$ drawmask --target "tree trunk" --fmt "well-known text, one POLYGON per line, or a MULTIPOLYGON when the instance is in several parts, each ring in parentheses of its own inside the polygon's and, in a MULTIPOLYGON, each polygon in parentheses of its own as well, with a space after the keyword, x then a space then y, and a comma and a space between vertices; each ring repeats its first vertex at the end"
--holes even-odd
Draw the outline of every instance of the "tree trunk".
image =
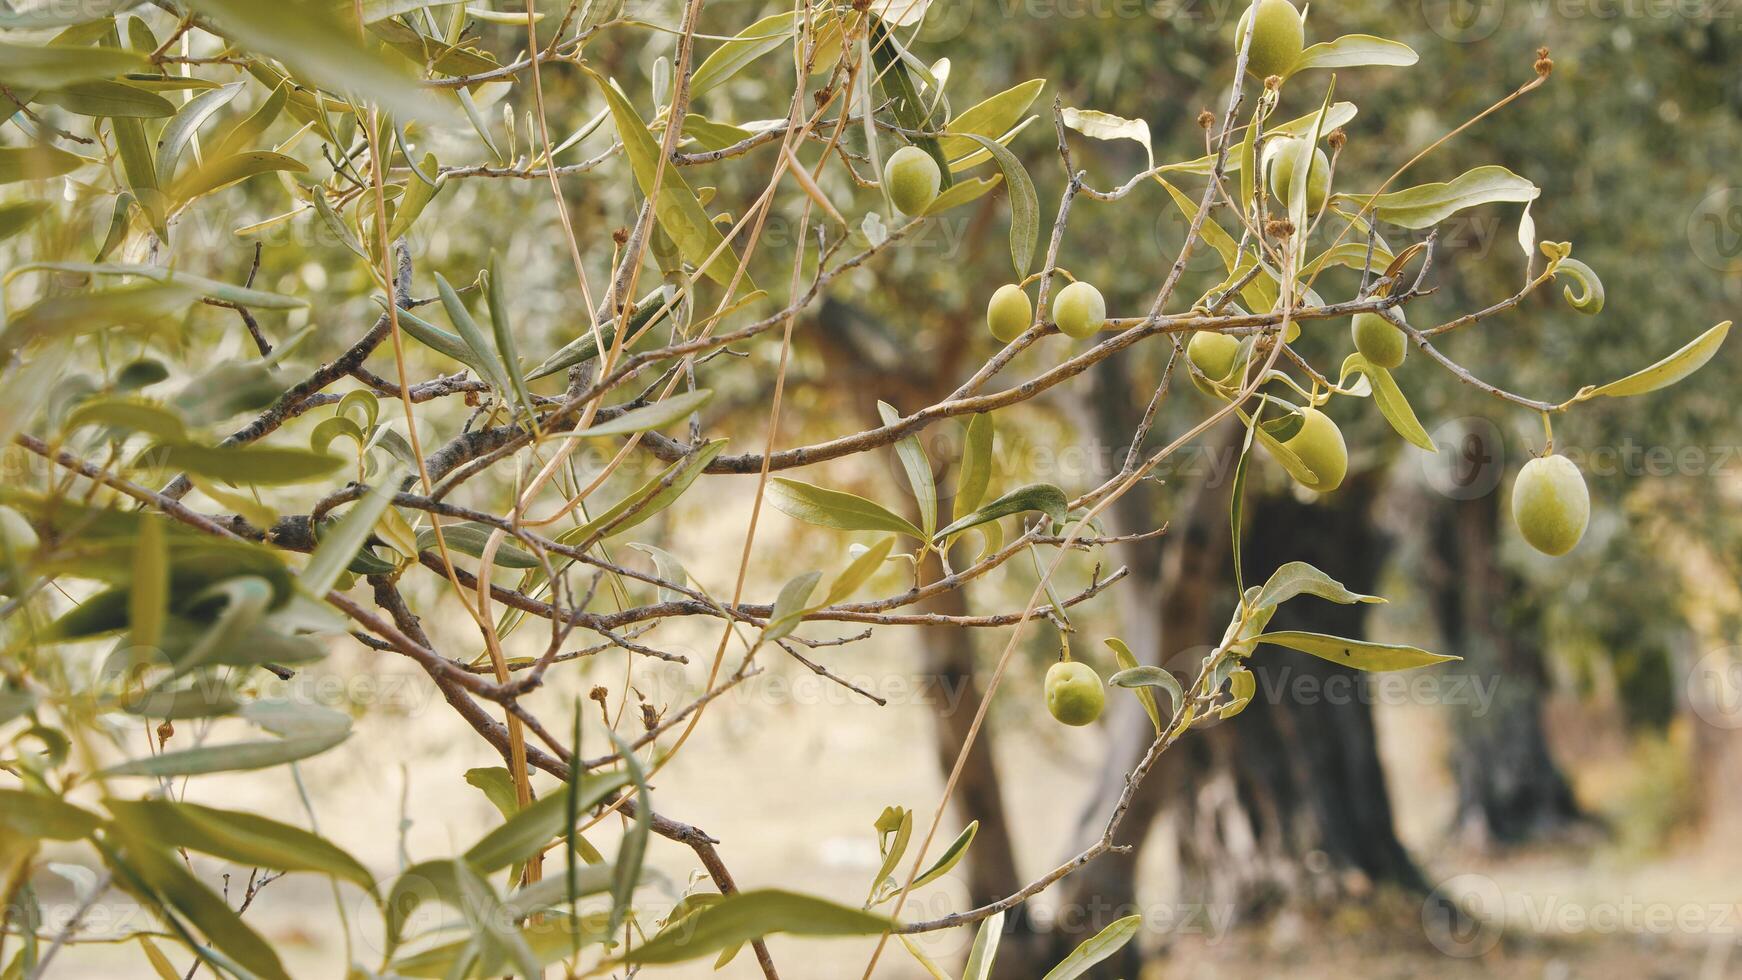
MULTIPOLYGON (((1330 903, 1369 894, 1381 884, 1422 891, 1424 881, 1396 835, 1384 771, 1379 760, 1366 675, 1307 655, 1266 647, 1248 662, 1258 681, 1258 695, 1239 717, 1201 733, 1204 744, 1191 754, 1190 796, 1174 802, 1184 900, 1234 912, 1241 921, 1260 918, 1289 905, 1330 903)), ((1388 549, 1370 515, 1382 475, 1372 471, 1350 477, 1337 494, 1304 504, 1288 492, 1256 502, 1246 535, 1245 573, 1249 584, 1259 584, 1286 561, 1308 561, 1357 592, 1373 592, 1388 549)), ((1334 604, 1303 596, 1281 607, 1269 628, 1303 630, 1357 638, 1364 635, 1368 606, 1334 604)))
POLYGON ((1549 751, 1541 717, 1544 688, 1542 616, 1517 573, 1501 567, 1497 552, 1501 523, 1502 495, 1494 492, 1468 499, 1449 499, 1434 513, 1428 580, 1445 650, 1465 659, 1444 669, 1461 682, 1446 686, 1445 706, 1452 714, 1458 745, 1451 765, 1458 788, 1454 830, 1469 845, 1484 849, 1551 837, 1585 823, 1568 783, 1549 751))

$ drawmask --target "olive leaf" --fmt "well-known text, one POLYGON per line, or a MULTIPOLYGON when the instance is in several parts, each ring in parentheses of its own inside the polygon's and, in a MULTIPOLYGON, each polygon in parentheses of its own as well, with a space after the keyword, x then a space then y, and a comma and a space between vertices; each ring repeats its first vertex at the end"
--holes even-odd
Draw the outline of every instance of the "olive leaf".
POLYGON ((1032 484, 1012 491, 950 524, 936 533, 935 538, 942 539, 965 530, 1015 514, 1036 511, 1047 515, 1055 525, 1062 525, 1067 519, 1068 498, 1060 488, 1049 484, 1032 484))
POLYGON ((1382 415, 1397 433, 1413 445, 1431 454, 1437 454, 1437 448, 1417 417, 1389 370, 1373 364, 1359 353, 1352 353, 1343 364, 1339 385, 1353 373, 1358 373, 1370 380, 1374 400, 1382 415))
POLYGON ((1725 321, 1716 325, 1677 351, 1643 370, 1583 393, 1581 397, 1626 397, 1652 392, 1676 383, 1691 375, 1715 356, 1727 336, 1733 321, 1725 321))
POLYGON ((183 471, 239 485, 271 486, 314 482, 330 475, 346 464, 343 458, 300 448, 259 445, 210 446, 188 441, 166 441, 159 441, 150 453, 151 461, 163 468, 183 471))
POLYGON ((1309 563, 1292 560, 1276 570, 1262 588, 1253 604, 1257 609, 1269 608, 1300 595, 1312 595, 1341 604, 1368 603, 1382 603, 1387 601, 1380 597, 1352 592, 1339 582, 1309 563))
POLYGON ((1256 679, 1250 670, 1244 667, 1237 667, 1230 670, 1227 678, 1230 690, 1230 700, 1218 710, 1218 717, 1224 721, 1236 716, 1246 708, 1256 693, 1256 679))
POLYGON ((1091 967, 1107 959, 1127 944, 1137 933, 1143 921, 1143 916, 1139 914, 1118 919, 1079 945, 1057 965, 1045 974, 1042 980, 1075 980, 1088 972, 1091 967))
POLYGON ((1435 225, 1461 210, 1488 203, 1528 203, 1540 196, 1540 189, 1530 181, 1501 166, 1490 165, 1473 169, 1449 182, 1427 184, 1375 196, 1371 195, 1339 194, 1338 198, 1371 208, 1378 220, 1410 229, 1423 229, 1435 225))
MULTIPOLYGON (((608 727, 606 733, 623 762, 635 794, 635 811, 631 824, 621 840, 613 870, 611 892, 612 902, 605 934, 615 935, 631 913, 631 901, 640 877, 651 828, 652 810, 645 770, 631 746, 608 727)), ((566 800, 568 820, 572 820, 579 812, 586 788, 583 784, 566 800)))
MULTIPOLYGON (((895 445, 896 453, 906 475, 918 509, 925 538, 930 539, 936 529, 938 504, 936 487, 930 462, 916 434, 910 434, 898 440, 895 445)), ((884 425, 893 427, 901 421, 900 415, 889 403, 878 401, 877 407, 884 425)))
POLYGON ((335 7, 301 3, 293 12, 254 0, 187 0, 186 7, 208 19, 220 31, 248 50, 276 57, 300 79, 353 98, 375 102, 399 116, 428 118, 445 116, 441 103, 408 72, 398 70, 391 60, 381 58, 358 40, 357 29, 339 16, 335 7))
MULTIPOLYGON (((1123 669, 1113 674, 1108 680, 1111 685, 1135 690, 1141 695, 1145 693, 1147 688, 1159 688, 1167 692, 1170 698, 1169 717, 1176 712, 1184 701, 1184 692, 1178 680, 1168 671, 1163 668, 1151 665, 1141 665, 1123 669)), ((1158 719, 1162 716, 1152 715, 1152 720, 1157 720, 1157 730, 1161 729, 1163 723, 1158 719)))
POLYGON ((245 81, 238 81, 205 92, 189 100, 165 126, 159 137, 155 164, 159 183, 169 183, 173 178, 176 165, 182 152, 192 141, 199 128, 240 93, 245 86, 245 81))
MULTIPOLYGON (((267 980, 289 980, 289 976, 271 945, 241 919, 224 899, 198 880, 174 852, 157 844, 148 834, 118 819, 114 825, 119 854, 110 849, 111 863, 117 865, 120 879, 153 901, 176 911, 203 934, 223 956, 234 958, 237 975, 251 975, 267 980)), ((203 960, 217 960, 216 952, 199 947, 184 933, 203 960)))
POLYGON ((799 520, 820 526, 852 531, 889 531, 926 541, 926 535, 908 520, 872 501, 848 492, 832 490, 785 478, 774 478, 769 485, 769 501, 775 508, 799 520))
POLYGON ((690 97, 696 98, 729 79, 763 56, 788 46, 797 22, 797 12, 784 11, 756 21, 712 51, 693 72, 690 82, 690 97))
MULTIPOLYGON (((707 215, 695 194, 674 166, 660 166, 661 148, 626 98, 608 80, 583 64, 580 68, 593 80, 606 100, 625 151, 643 194, 654 199, 654 210, 660 225, 678 246, 686 261, 702 270, 702 274, 722 285, 730 285, 740 261, 707 215), (661 183, 655 187, 655 176, 662 170, 661 183)), ((756 288, 746 273, 741 280, 746 289, 756 288)))
POLYGON ((974 510, 984 498, 991 476, 995 435, 995 424, 991 413, 977 413, 970 418, 966 428, 963 453, 959 467, 957 491, 952 502, 952 520, 959 519, 974 510))
POLYGON ((713 394, 711 389, 698 389, 678 394, 652 404, 629 410, 607 421, 583 429, 560 434, 561 438, 579 438, 627 435, 662 428, 687 417, 709 401, 713 394))
POLYGON ((1305 631, 1278 631, 1253 637, 1253 643, 1267 643, 1299 651, 1359 670, 1376 672, 1409 669, 1460 660, 1460 657, 1433 653, 1416 647, 1356 640, 1305 631))
POLYGON ((610 964, 668 964, 688 961, 772 934, 781 933, 797 936, 876 936, 894 928, 895 923, 886 917, 809 896, 774 888, 733 893, 723 896, 658 933, 610 964))
POLYGON ((369 892, 375 890, 374 878, 355 858, 317 834, 255 814, 163 799, 124 801, 110 799, 105 805, 117 818, 161 845, 195 850, 241 864, 281 871, 313 871, 353 882, 369 892))
POLYGON ((175 105, 163 97, 120 81, 90 81, 75 83, 67 87, 41 92, 35 101, 56 105, 75 114, 97 117, 147 119, 167 117, 176 113, 175 105))
MULTIPOLYGON (((933 130, 930 110, 920 98, 912 80, 908 61, 903 58, 899 43, 880 18, 872 18, 869 45, 881 88, 892 101, 891 110, 899 124, 907 130, 924 133, 933 130)), ((954 184, 948 161, 936 136, 916 137, 913 142, 938 164, 942 187, 947 194, 954 184)))
POLYGON ((383 511, 390 506, 395 491, 406 470, 404 464, 395 461, 377 479, 360 500, 354 503, 338 522, 320 533, 318 544, 298 580, 309 595, 319 598, 325 596, 368 539, 383 511))
POLYGON ((1290 76, 1309 69, 1318 69, 1375 66, 1407 67, 1416 64, 1420 57, 1413 49, 1403 43, 1364 34, 1351 34, 1307 47, 1289 71, 1290 76))
POLYGON ((183 310, 197 298, 198 292, 179 283, 144 282, 108 289, 59 294, 46 296, 12 316, 0 330, 0 355, 9 354, 42 337, 55 336, 67 337, 117 326, 149 326, 183 310))
POLYGON ((833 605, 847 599, 874 576, 892 551, 896 538, 890 537, 867 549, 852 560, 831 584, 821 605, 826 606, 833 605))
POLYGON ((917 888, 943 877, 961 861, 977 834, 980 822, 976 820, 969 823, 950 844, 932 865, 915 878, 912 887, 917 888))
MULTIPOLYGON (((1163 731, 1164 722, 1153 693, 1147 689, 1149 685, 1143 685, 1132 688, 1159 735, 1163 731)), ((1139 667, 1140 663, 1122 639, 1110 637, 1103 641, 1113 652, 1122 673, 1139 667)))
POLYGON ((142 55, 111 48, 98 48, 67 44, 16 44, 0 41, 0 82, 15 88, 40 89, 56 89, 82 82, 113 78, 131 72, 151 71, 150 62, 142 55))
POLYGON ((518 347, 507 305, 497 254, 492 250, 485 274, 484 290, 490 315, 497 357, 505 367, 510 389, 536 431, 538 426, 535 407, 527 387, 518 352, 518 347))
POLYGON ((69 841, 87 837, 101 827, 103 822, 101 817, 56 797, 19 789, 0 788, 0 828, 24 838, 69 841))
POLYGON ((968 138, 982 146, 997 163, 1005 179, 1011 208, 1010 243, 1011 256, 1017 279, 1025 278, 1031 266, 1039 232, 1038 198, 1033 183, 1021 162, 1004 146, 984 136, 971 134, 968 138))
POLYGON ((878 845, 882 858, 880 866, 872 881, 871 891, 865 903, 867 908, 877 901, 879 891, 894 884, 889 880, 901 858, 905 853, 911 837, 913 822, 913 812, 905 807, 889 806, 882 811, 874 825, 878 833, 878 845))
POLYGON ((961 980, 989 980, 1002 934, 1003 910, 982 921, 969 952, 961 980))
POLYGON ((940 193, 922 212, 923 216, 932 216, 962 205, 977 199, 998 185, 1003 179, 1002 175, 996 175, 990 178, 974 178, 957 182, 940 193))
POLYGON ((306 299, 231 284, 160 266, 121 263, 38 262, 20 264, 10 269, 3 278, 8 282, 18 275, 35 271, 54 271, 99 276, 127 276, 167 285, 179 285, 203 297, 247 306, 251 309, 266 309, 283 310, 304 308, 309 305, 306 299))
POLYGON ((1132 140, 1142 145, 1146 153, 1147 167, 1154 168, 1154 156, 1149 125, 1143 120, 1126 118, 1097 110, 1065 107, 1061 117, 1064 125, 1091 138, 1104 141, 1123 140, 1132 140))
POLYGON ((463 854, 464 862, 480 873, 488 874, 525 860, 542 851, 549 843, 571 831, 573 824, 565 825, 569 809, 584 813, 610 798, 632 781, 628 772, 611 772, 583 777, 578 802, 571 806, 566 793, 551 793, 524 807, 474 843, 463 854))
POLYGON ((945 135, 940 138, 940 146, 945 155, 955 160, 951 169, 964 169, 977 163, 983 154, 968 137, 976 135, 998 139, 1018 124, 1046 84, 1046 78, 1034 78, 1011 87, 956 114, 944 128, 945 135))
MULTIPOLYGON (((441 538, 448 548, 481 559, 490 538, 498 529, 492 526, 468 521, 449 524, 444 523, 441 528, 441 538)), ((541 564, 535 556, 509 540, 499 543, 494 555, 493 564, 502 567, 522 569, 542 568, 541 564)), ((438 547, 435 529, 427 527, 416 532, 416 547, 421 550, 432 550, 438 547)))
POLYGON ((586 524, 565 532, 557 538, 560 543, 572 545, 586 542, 597 536, 614 536, 637 526, 667 508, 684 494, 726 446, 726 440, 714 440, 700 447, 671 465, 586 524))
POLYGON ((821 578, 821 572, 811 571, 795 577, 786 583, 779 592, 772 606, 769 618, 762 634, 762 642, 773 642, 790 634, 800 623, 807 610, 807 604, 821 578))

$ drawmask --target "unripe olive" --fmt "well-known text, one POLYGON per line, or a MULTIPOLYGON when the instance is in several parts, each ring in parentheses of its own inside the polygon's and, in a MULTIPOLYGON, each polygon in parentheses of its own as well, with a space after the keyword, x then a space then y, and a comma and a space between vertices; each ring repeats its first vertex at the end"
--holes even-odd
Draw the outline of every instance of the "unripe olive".
POLYGON ((1342 483, 1347 471, 1348 459, 1347 447, 1339 428, 1326 414, 1312 407, 1302 408, 1303 422, 1298 432, 1282 444, 1298 457, 1315 476, 1315 481, 1305 484, 1309 489, 1322 493, 1332 492, 1342 483))
MULTIPOLYGON (((1299 59, 1304 46, 1304 25, 1298 11, 1289 0, 1259 0, 1256 6, 1257 29, 1248 54, 1248 70, 1260 78, 1272 75, 1285 75, 1299 59)), ((1253 9, 1249 7, 1237 26, 1236 45, 1242 45, 1253 19, 1253 9)))
POLYGON ((1029 328, 1033 319, 1033 306, 1028 296, 1019 284, 1010 283, 999 287, 991 297, 987 310, 987 323, 992 336, 1000 342, 1009 344, 1029 328))
POLYGON ((1513 488, 1512 509, 1515 521, 1527 542, 1539 551, 1552 556, 1565 555, 1579 543, 1588 524, 1590 509, 1588 489, 1577 466, 1565 456, 1553 455, 1531 460, 1521 470, 1513 488))
POLYGON ((1098 332, 1106 321, 1106 308, 1104 299, 1098 289, 1086 282, 1078 281, 1065 286, 1053 301, 1052 318, 1062 333, 1077 339, 1086 338, 1098 332))
POLYGON ((1374 313, 1360 313, 1353 318, 1351 330, 1354 343, 1358 352, 1374 365, 1388 369, 1395 369, 1404 361, 1407 353, 1406 339, 1402 331, 1381 315, 1374 313))
POLYGON ((1044 684, 1045 697, 1048 710, 1056 720, 1066 725, 1081 726, 1092 724, 1100 715, 1105 705, 1105 693, 1101 679, 1092 667, 1080 662, 1070 661, 1056 663, 1048 670, 1044 684))
POLYGON ((896 208, 909 217, 921 214, 938 195, 941 181, 941 172, 937 162, 928 154, 915 146, 903 146, 892 154, 886 164, 884 172, 884 183, 896 208))
MULTIPOLYGON (((1269 186, 1276 198, 1286 206, 1291 199, 1291 187, 1295 174, 1297 154, 1300 147, 1298 136, 1272 140, 1267 146, 1265 155, 1269 171, 1269 186)), ((1323 207, 1328 193, 1330 177, 1330 160, 1322 149, 1314 148, 1307 187, 1307 210, 1314 215, 1323 207)))
POLYGON ((1226 379, 1233 373, 1241 341, 1234 337, 1218 332, 1200 331, 1193 334, 1187 346, 1188 357, 1194 366, 1208 378, 1218 381, 1226 379))

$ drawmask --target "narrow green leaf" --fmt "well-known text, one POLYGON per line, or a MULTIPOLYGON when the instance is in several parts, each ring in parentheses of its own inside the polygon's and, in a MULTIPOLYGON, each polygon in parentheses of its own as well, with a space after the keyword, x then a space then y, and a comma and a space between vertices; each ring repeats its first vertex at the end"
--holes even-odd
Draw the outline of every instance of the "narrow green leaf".
POLYGON ((966 428, 963 452, 958 474, 958 487, 952 503, 952 520, 958 520, 970 513, 982 502, 989 484, 994 460, 995 424, 991 413, 977 413, 970 418, 966 428))
POLYGON ((984 148, 998 165, 1005 179, 1011 207, 1010 248, 1015 273, 1018 280, 1026 276, 1031 266, 1039 234, 1039 209, 1037 193, 1027 171, 1011 151, 995 141, 984 136, 971 134, 970 138, 984 148))
MULTIPOLYGON (((702 274, 722 285, 729 285, 740 262, 675 166, 665 165, 658 188, 653 182, 660 169, 660 145, 648 131, 645 124, 624 96, 604 78, 585 66, 581 68, 594 80, 606 101, 642 193, 655 200, 655 212, 660 224, 678 246, 686 261, 702 270, 702 274), (708 258, 717 248, 718 253, 711 262, 708 258)), ((745 289, 755 289, 746 274, 742 280, 745 289)))
POLYGON ((823 607, 833 605, 847 599, 874 576, 891 552, 896 539, 892 537, 882 540, 855 558, 831 584, 822 603, 823 607))
POLYGON ((1408 442, 1428 453, 1437 453, 1437 448, 1417 417, 1389 370, 1372 364, 1361 354, 1353 353, 1344 362, 1343 373, 1358 372, 1367 377, 1371 384, 1375 404, 1392 428, 1408 442))
POLYGON ((961 980, 989 980, 1003 931, 1004 912, 1000 911, 982 921, 969 952, 961 980))
MULTIPOLYGON (((896 442, 895 451, 906 475, 918 509, 922 527, 928 540, 935 531, 937 518, 937 492, 930 462, 917 435, 909 434, 896 442)), ((877 406, 882 420, 886 426, 893 426, 900 421, 900 414, 886 402, 878 401, 877 406)))
POLYGON ((1282 646, 1363 671, 1387 671, 1408 669, 1459 660, 1459 657, 1432 653, 1412 646, 1387 644, 1355 640, 1302 631, 1280 631, 1258 635, 1254 642, 1282 646))
POLYGON ((108 777, 131 776, 165 777, 254 770, 268 768, 320 754, 343 742, 349 736, 349 730, 208 746, 168 752, 124 763, 104 770, 103 775, 108 777))
POLYGON ((1105 960, 1127 944, 1136 934, 1143 921, 1143 915, 1132 915, 1115 921, 1095 935, 1078 946, 1063 960, 1045 975, 1044 980, 1073 980, 1084 975, 1095 965, 1105 960))
POLYGON ((199 881, 173 853, 136 834, 122 833, 126 867, 157 900, 177 911, 203 933, 218 950, 232 958, 244 969, 263 980, 290 980, 274 949, 233 911, 225 900, 199 881))
POLYGON ((374 879, 362 865, 343 850, 314 833, 254 814, 162 799, 149 799, 134 801, 111 800, 106 804, 117 819, 158 844, 200 851, 243 865, 282 871, 312 871, 353 882, 368 891, 374 891, 374 879))
POLYGON ((119 81, 87 81, 39 93, 37 101, 56 105, 74 114, 96 117, 148 119, 171 116, 176 110, 174 104, 161 96, 119 81))
POLYGON ((775 478, 769 484, 769 501, 777 509, 795 518, 815 525, 853 531, 889 531, 924 540, 924 534, 910 522, 876 503, 851 493, 827 489, 784 478, 775 478))
POLYGON ((951 843, 934 863, 914 880, 913 887, 917 888, 930 883, 944 876, 958 864, 975 838, 980 822, 976 820, 969 823, 951 843))
POLYGON ((979 198, 1002 182, 1002 174, 989 179, 974 178, 956 182, 939 194, 924 210, 923 216, 932 216, 971 202, 979 198))
POLYGON ((306 173, 309 169, 302 162, 286 155, 270 151, 246 151, 228 157, 208 159, 176 181, 168 190, 168 198, 177 203, 187 202, 255 176, 276 172, 306 173))
MULTIPOLYGON (((1177 712, 1184 701, 1184 692, 1178 680, 1168 671, 1160 667, 1149 665, 1126 667, 1108 678, 1111 685, 1135 690, 1141 694, 1148 688, 1159 688, 1167 692, 1170 698, 1170 707, 1166 717, 1170 717, 1177 712)), ((1158 732, 1164 723, 1158 721, 1158 732)), ((1154 718, 1163 717, 1158 714, 1154 718)))
POLYGON ((1647 368, 1621 379, 1601 386, 1590 392, 1591 396, 1624 397, 1648 393, 1676 383, 1691 375, 1714 357, 1727 336, 1733 322, 1724 320, 1674 353, 1647 368))
MULTIPOLYGON (((1140 703, 1151 720, 1157 733, 1162 733, 1165 723, 1153 693, 1147 689, 1149 685, 1140 685, 1132 688, 1140 703)), ((1121 674, 1139 667, 1140 663, 1124 641, 1118 638, 1110 637, 1103 642, 1114 652, 1116 661, 1121 669, 1121 674)))
MULTIPOLYGON (((493 526, 468 521, 443 523, 441 530, 442 541, 450 550, 481 558, 490 538, 497 529, 493 526)), ((518 545, 510 535, 497 546, 493 562, 496 566, 520 569, 534 569, 543 567, 538 558, 518 545)), ((438 545, 434 528, 424 527, 416 533, 416 545, 421 550, 438 550, 438 545)))
POLYGON ((537 428, 534 404, 527 387, 518 352, 518 347, 504 294, 504 283, 500 273, 496 254, 492 252, 487 266, 485 290, 498 357, 505 367, 511 390, 523 410, 533 421, 533 427, 537 428))
POLYGON ((997 139, 1018 124, 1046 84, 1046 78, 1034 78, 1018 84, 958 113, 945 127, 940 147, 945 156, 956 161, 951 168, 963 167, 962 156, 969 154, 979 155, 976 143, 969 138, 975 135, 997 139))
POLYGON ((370 536, 382 513, 388 506, 407 467, 397 461, 384 470, 360 500, 356 501, 339 521, 321 534, 319 543, 299 577, 299 581, 308 594, 317 598, 324 597, 370 536))
POLYGON ((69 841, 79 840, 95 832, 104 822, 99 816, 58 798, 18 789, 0 788, 0 825, 8 834, 31 839, 69 841))
POLYGON ((346 465, 344 458, 314 452, 300 448, 257 445, 209 446, 185 442, 159 442, 152 453, 152 461, 163 468, 181 470, 239 485, 271 486, 313 482, 327 477, 346 465))
POLYGON ((771 643, 790 634, 802 620, 807 608, 807 604, 821 578, 821 572, 811 571, 799 575, 788 581, 781 589, 772 606, 769 619, 762 635, 762 642, 771 643))
POLYGON ((1306 48, 1289 72, 1291 76, 1305 70, 1373 66, 1407 67, 1416 64, 1419 58, 1416 52, 1406 44, 1369 35, 1354 34, 1343 36, 1331 41, 1317 43, 1306 48))
POLYGON ((155 165, 160 185, 172 182, 176 165, 182 152, 192 141, 199 128, 217 112, 235 98, 245 86, 245 81, 238 81, 202 93, 187 102, 166 125, 159 138, 155 165))
POLYGON ((60 44, 18 44, 0 41, 0 81, 13 88, 54 89, 82 82, 112 78, 131 72, 150 71, 152 66, 144 56, 112 48, 95 48, 82 45, 60 44))
POLYGON ((1376 596, 1354 593, 1322 571, 1305 562, 1296 561, 1285 564, 1276 570, 1262 588, 1254 604, 1257 608, 1269 608, 1300 595, 1312 595, 1342 604, 1367 603, 1384 603, 1384 599, 1376 596))
POLYGON ((148 648, 157 646, 161 639, 168 606, 170 578, 164 528, 159 520, 143 520, 140 526, 140 533, 135 549, 131 589, 129 593, 129 642, 136 646, 148 648))
POLYGON ((495 345, 481 330, 463 300, 442 275, 436 273, 438 293, 444 309, 471 355, 462 361, 483 371, 482 377, 487 380, 499 391, 506 393, 512 392, 511 384, 495 345))
POLYGON ((135 277, 166 285, 178 285, 205 297, 247 306, 253 309, 294 309, 307 307, 307 300, 276 293, 233 285, 171 268, 150 265, 118 263, 33 262, 12 267, 5 275, 6 281, 26 272, 49 270, 98 276, 116 276, 135 277))
POLYGON ((696 389, 638 408, 630 410, 608 421, 591 426, 586 429, 559 434, 562 438, 583 438, 626 435, 658 429, 685 419, 710 400, 712 396, 711 389, 696 389))
POLYGON ((1016 489, 963 517, 937 532, 936 538, 944 538, 976 526, 998 520, 1014 514, 1033 511, 1045 514, 1056 524, 1063 524, 1067 517, 1068 500, 1062 490, 1049 484, 1033 484, 1016 489))
POLYGON ((714 50, 693 72, 690 83, 691 98, 698 97, 734 76, 764 55, 789 47, 794 33, 797 15, 795 11, 784 11, 756 21, 714 50))
POLYGON ((584 525, 563 533, 557 540, 572 545, 587 541, 597 535, 614 536, 635 527, 654 516, 679 499, 702 474, 707 466, 725 447, 726 440, 715 440, 676 462, 660 474, 584 525))
MULTIPOLYGON (((565 793, 556 793, 537 800, 519 811, 470 847, 463 855, 465 861, 480 872, 487 874, 526 860, 541 851, 560 835, 566 835, 572 827, 565 828, 564 823, 570 805, 565 793)), ((584 778, 576 810, 585 813, 610 798, 632 780, 628 773, 606 773, 584 778)))
POLYGON ((656 935, 614 962, 634 964, 668 964, 688 961, 771 934, 782 933, 799 936, 877 936, 895 926, 888 918, 805 895, 779 890, 769 889, 731 893, 656 935))
POLYGON ((612 899, 607 934, 616 934, 631 913, 633 894, 638 885, 650 833, 652 810, 644 768, 632 748, 608 727, 606 731, 623 762, 635 792, 635 815, 619 846, 612 879, 611 895, 612 899))
POLYGON ((183 285, 147 282, 105 290, 93 290, 47 296, 14 315, 0 331, 0 354, 9 354, 38 338, 57 335, 65 338, 120 325, 149 326, 184 310, 198 294, 183 285))
POLYGON ((1365 195, 1337 195, 1362 206, 1371 205, 1378 220, 1410 229, 1423 229, 1435 225, 1461 210, 1488 203, 1528 203, 1540 196, 1540 188, 1503 167, 1490 165, 1473 169, 1449 182, 1426 184, 1377 196, 1365 195))

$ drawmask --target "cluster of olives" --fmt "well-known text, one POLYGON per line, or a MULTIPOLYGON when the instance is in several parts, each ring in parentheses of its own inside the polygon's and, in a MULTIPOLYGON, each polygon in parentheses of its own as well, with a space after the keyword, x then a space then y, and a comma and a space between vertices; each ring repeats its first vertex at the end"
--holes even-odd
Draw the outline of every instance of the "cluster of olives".
POLYGON ((1044 683, 1044 693, 1048 711, 1058 721, 1069 726, 1085 726, 1094 722, 1102 713, 1105 703, 1105 691, 1100 677, 1092 667, 1080 662, 1066 660, 1054 664, 1047 672, 1044 683))
MULTIPOLYGON (((1315 478, 1304 485, 1317 492, 1329 493, 1341 485, 1348 471, 1348 449, 1340 429, 1326 414, 1312 406, 1298 409, 1301 420, 1299 429, 1281 444, 1300 459, 1315 478)), ((1240 342, 1237 338, 1221 333, 1200 331, 1193 334, 1187 345, 1187 356, 1195 368, 1211 381, 1224 382, 1233 376, 1238 366, 1240 342)))
MULTIPOLYGON (((1073 281, 1060 290, 1052 304, 1052 319, 1062 333, 1075 339, 1085 339, 1100 331, 1107 321, 1105 299, 1096 287, 1084 281, 1073 281)), ((993 337, 1003 343, 1010 343, 1027 330, 1033 320, 1033 306, 1022 286, 1011 282, 996 289, 989 302, 987 312, 987 325, 993 337)))

